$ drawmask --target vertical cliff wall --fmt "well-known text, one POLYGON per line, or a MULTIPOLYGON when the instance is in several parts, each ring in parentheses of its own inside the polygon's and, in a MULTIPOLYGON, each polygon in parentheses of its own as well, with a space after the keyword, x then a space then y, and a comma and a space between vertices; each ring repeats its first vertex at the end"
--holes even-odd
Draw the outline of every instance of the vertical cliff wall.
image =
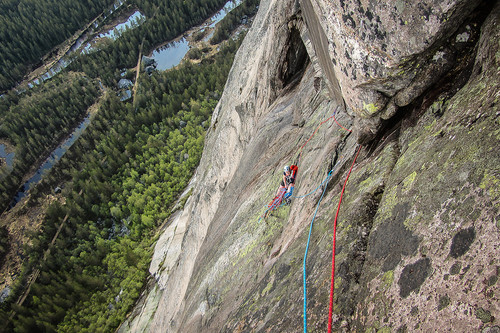
POLYGON ((156 284, 120 330, 162 332, 302 332, 302 263, 311 220, 324 190, 312 231, 307 263, 308 304, 307 315, 310 331, 325 331, 327 322, 333 222, 342 185, 357 148, 362 145, 345 192, 338 223, 333 325, 336 331, 456 331, 464 332, 499 329, 498 249, 500 244, 499 149, 499 6, 495 2, 429 0, 411 4, 404 2, 293 0, 261 0, 260 10, 236 57, 222 97, 212 119, 201 162, 193 181, 193 191, 183 210, 171 219, 157 244, 150 270, 156 284), (295 195, 302 196, 318 188, 330 170, 335 169, 327 186, 276 210, 265 221, 259 218, 276 192, 284 165, 296 160, 300 146, 315 132, 301 154, 295 195), (329 118, 316 132, 318 124, 329 118), (330 117, 337 108, 335 121, 330 117))

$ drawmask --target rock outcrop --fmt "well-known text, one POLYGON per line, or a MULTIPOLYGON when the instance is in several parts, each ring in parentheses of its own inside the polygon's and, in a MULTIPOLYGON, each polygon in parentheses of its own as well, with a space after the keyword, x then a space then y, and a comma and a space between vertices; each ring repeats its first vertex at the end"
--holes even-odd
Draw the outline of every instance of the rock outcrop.
POLYGON ((359 143, 362 148, 346 187, 338 221, 333 325, 336 331, 398 332, 423 331, 485 332, 498 330, 499 305, 500 179, 499 127, 500 5, 487 1, 429 0, 411 4, 407 2, 296 0, 262 0, 257 16, 236 57, 223 94, 213 116, 201 162, 192 183, 192 192, 182 211, 171 218, 157 244, 150 269, 154 282, 121 330, 160 332, 302 332, 302 266, 311 220, 315 215, 307 261, 307 316, 310 330, 325 331, 328 319, 333 223, 343 183, 359 143), (259 219, 277 189, 283 166, 297 159, 299 148, 314 134, 301 153, 295 195, 300 196, 310 193, 334 170, 329 182, 305 198, 295 198, 290 206, 281 207, 265 220, 259 219), (337 110, 335 122, 330 116, 337 110))

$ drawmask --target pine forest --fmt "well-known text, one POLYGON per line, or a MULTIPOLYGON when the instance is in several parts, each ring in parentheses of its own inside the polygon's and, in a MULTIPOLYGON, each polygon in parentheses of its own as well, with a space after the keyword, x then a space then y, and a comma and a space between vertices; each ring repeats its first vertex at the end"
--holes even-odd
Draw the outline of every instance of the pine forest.
POLYGON ((185 61, 170 70, 145 72, 142 56, 205 21, 225 5, 226 0, 127 0, 115 2, 108 0, 55 0, 48 2, 36 0, 8 1, 0 3, 0 102, 0 143, 15 154, 12 165, 0 164, 0 262, 3 271, 2 294, 0 306, 0 319, 6 332, 114 332, 134 305, 146 282, 151 254, 159 229, 187 198, 178 201, 180 194, 184 192, 201 158, 205 133, 210 128, 211 116, 221 95, 236 52, 245 33, 235 34, 243 16, 247 17, 255 14, 259 1, 245 0, 216 26, 217 41, 205 42, 188 56, 194 61, 185 61), (110 24, 122 16, 138 10, 146 18, 142 23, 124 32, 115 40, 101 41, 89 52, 72 56, 70 63, 57 75, 27 87, 26 82, 32 71, 58 55, 66 43, 85 31, 110 24), (91 121, 76 141, 19 203, 13 200, 15 194, 23 189, 23 184, 86 117, 91 121), (130 98, 121 98, 122 90, 116 87, 123 79, 134 81, 130 98), (19 225, 25 216, 38 215, 37 225, 19 225), (120 7, 109 15, 109 8, 120 7))

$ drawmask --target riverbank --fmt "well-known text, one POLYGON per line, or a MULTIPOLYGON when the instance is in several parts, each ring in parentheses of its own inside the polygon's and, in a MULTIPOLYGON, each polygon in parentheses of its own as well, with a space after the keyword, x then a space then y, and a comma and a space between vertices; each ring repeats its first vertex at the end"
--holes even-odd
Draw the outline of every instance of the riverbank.
MULTIPOLYGON (((193 27, 174 39, 166 41, 155 46, 152 50, 148 50, 146 54, 157 62, 157 69, 162 70, 168 70, 176 67, 184 61, 188 60, 194 63, 199 63, 202 59, 213 56, 217 53, 220 46, 224 41, 211 45, 210 40, 216 30, 216 25, 220 22, 234 9, 239 7, 244 2, 241 0, 229 0, 223 7, 202 23, 197 26, 193 27), (192 56, 194 51, 196 55, 192 56)), ((236 31, 229 37, 234 39, 243 30, 248 30, 254 20, 252 15, 245 23, 241 23, 238 28, 239 32, 236 31)))
MULTIPOLYGON (((107 89, 101 86, 101 95, 94 104, 89 107, 86 112, 80 115, 74 122, 71 128, 69 128, 66 134, 60 136, 56 143, 55 148, 48 151, 37 159, 28 172, 23 176, 22 183, 12 200, 10 207, 5 210, 7 211, 13 207, 26 196, 31 188, 35 186, 41 179, 44 173, 49 171, 53 166, 65 153, 80 136, 91 121, 91 117, 98 111, 100 105, 107 95, 107 89)), ((79 75, 81 74, 75 73, 73 75, 79 75)))
MULTIPOLYGON (((216 28, 211 27, 207 27, 205 32, 203 28, 193 29, 186 35, 181 36, 149 53, 148 57, 152 58, 158 63, 157 68, 159 70, 169 70, 175 68, 182 63, 186 61, 189 61, 194 64, 198 64, 204 59, 211 57, 218 53, 220 46, 226 41, 216 44, 212 44, 207 40, 206 36, 210 36, 216 28), (204 34, 205 38, 197 39, 196 35, 201 32, 204 34), (168 65, 162 64, 160 58, 167 58, 168 65), (172 58, 177 58, 177 61, 172 61, 172 58), (177 50, 177 48, 181 48, 181 50, 177 50)), ((243 24, 231 34, 230 38, 235 39, 239 36, 239 34, 248 30, 252 22, 252 18, 245 24, 243 24)))
POLYGON ((15 147, 13 144, 8 141, 4 139, 0 139, 0 145, 3 145, 6 153, 11 153, 15 152, 15 147))
POLYGON ((116 16, 114 12, 105 17, 104 12, 100 14, 90 22, 83 28, 74 33, 72 37, 55 47, 42 58, 40 64, 33 66, 38 66, 25 76, 21 83, 14 89, 21 91, 30 87, 35 82, 39 82, 46 79, 45 76, 52 77, 55 73, 50 72, 55 70, 58 73, 57 65, 60 61, 64 62, 65 58, 71 53, 80 49, 85 44, 101 34, 109 31, 118 25, 127 21, 131 15, 138 9, 130 5, 122 9, 114 8, 119 11, 116 16))
POLYGON ((49 72, 51 68, 55 66, 70 50, 79 38, 83 37, 96 22, 102 17, 102 13, 89 23, 82 29, 79 30, 71 37, 59 45, 53 48, 48 54, 43 57, 41 61, 42 63, 28 74, 27 74, 23 80, 15 89, 26 89, 31 82, 38 80, 40 80, 45 73, 49 72))

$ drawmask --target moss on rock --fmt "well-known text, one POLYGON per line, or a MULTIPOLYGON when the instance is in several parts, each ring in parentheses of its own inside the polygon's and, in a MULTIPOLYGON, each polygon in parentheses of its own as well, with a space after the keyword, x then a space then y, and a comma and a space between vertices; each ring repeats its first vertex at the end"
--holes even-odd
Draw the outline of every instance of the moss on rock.
POLYGON ((475 316, 479 319, 484 323, 488 323, 491 322, 494 318, 489 310, 486 310, 481 307, 480 307, 475 310, 475 316))
POLYGON ((450 303, 450 297, 449 299, 448 295, 443 295, 439 297, 438 311, 440 311, 447 307, 450 303))

